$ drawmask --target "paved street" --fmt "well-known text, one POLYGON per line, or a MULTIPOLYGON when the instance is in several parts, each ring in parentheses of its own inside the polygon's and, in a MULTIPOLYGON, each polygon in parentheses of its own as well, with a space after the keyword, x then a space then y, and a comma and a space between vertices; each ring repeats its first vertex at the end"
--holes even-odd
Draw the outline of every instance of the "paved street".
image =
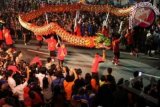
MULTIPOLYGON (((106 55, 107 59, 105 62, 100 64, 99 69, 100 74, 106 74, 107 68, 108 67, 112 67, 113 69, 113 74, 116 78, 116 80, 117 80, 123 77, 124 79, 128 79, 128 80, 133 77, 133 75, 132 77, 133 72, 137 70, 142 72, 142 74, 144 77, 144 83, 146 84, 148 83, 148 79, 152 76, 158 78, 160 78, 160 72, 159 68, 160 64, 160 60, 159 57, 152 57, 146 56, 142 54, 139 54, 139 57, 137 58, 133 56, 130 56, 129 53, 125 52, 121 52, 121 54, 120 65, 118 66, 113 65, 111 61, 112 57, 112 51, 107 51, 106 55)), ((68 50, 68 54, 65 61, 65 65, 66 65, 70 66, 68 67, 81 68, 83 72, 83 75, 88 72, 90 72, 93 58, 95 53, 97 52, 101 54, 102 54, 102 50, 94 49, 89 49, 77 47, 70 47, 69 45, 68 50)), ((35 43, 31 43, 31 44, 26 46, 20 43, 17 43, 16 45, 17 49, 23 50, 22 51, 25 57, 24 58, 24 59, 29 61, 37 54, 40 56, 41 60, 45 62, 47 57, 49 57, 49 53, 46 45, 44 46, 39 50, 37 50, 37 45, 36 47, 35 43)))

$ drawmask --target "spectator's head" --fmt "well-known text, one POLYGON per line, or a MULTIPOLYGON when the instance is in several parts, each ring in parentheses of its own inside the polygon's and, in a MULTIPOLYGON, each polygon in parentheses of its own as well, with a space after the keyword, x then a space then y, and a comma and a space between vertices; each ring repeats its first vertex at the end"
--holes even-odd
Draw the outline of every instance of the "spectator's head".
POLYGON ((56 71, 56 66, 57 65, 53 64, 52 63, 51 68, 50 70, 54 72, 56 71))
POLYGON ((110 76, 112 72, 112 68, 109 67, 107 70, 107 71, 110 76))
POLYGON ((18 85, 22 84, 23 80, 23 77, 19 74, 18 73, 13 76, 13 77, 16 82, 16 85, 18 85))
POLYGON ((55 74, 54 70, 50 69, 49 68, 48 72, 50 76, 53 76, 55 74))
POLYGON ((51 57, 48 57, 47 59, 47 63, 50 63, 52 61, 51 57))
POLYGON ((133 74, 134 77, 138 77, 139 73, 139 71, 135 71, 133 74))
POLYGON ((90 73, 86 73, 85 76, 85 80, 86 84, 89 84, 92 77, 90 73))
POLYGON ((12 70, 8 70, 6 73, 6 77, 14 76, 12 75, 14 74, 12 70))
POLYGON ((69 74, 70 68, 69 70, 68 66, 63 66, 63 72, 65 72, 68 76, 69 74))
POLYGON ((75 70, 77 75, 78 79, 82 79, 82 70, 79 68, 75 70))
POLYGON ((14 80, 16 81, 16 85, 18 85, 22 84, 23 79, 20 77, 18 77, 14 80))
POLYGON ((74 80, 74 76, 66 75, 66 78, 65 78, 67 82, 72 82, 74 80))
POLYGON ((56 71, 58 71, 62 72, 62 67, 61 69, 60 65, 56 65, 56 71))
POLYGON ((102 81, 106 81, 106 79, 104 75, 102 75, 100 79, 102 81))
POLYGON ((30 66, 30 68, 31 72, 32 72, 36 73, 37 71, 37 64, 34 64, 30 66))
POLYGON ((79 68, 77 69, 75 69, 77 75, 81 75, 82 74, 82 70, 79 68))
POLYGON ((124 78, 120 78, 117 83, 117 85, 122 85, 124 82, 124 78))

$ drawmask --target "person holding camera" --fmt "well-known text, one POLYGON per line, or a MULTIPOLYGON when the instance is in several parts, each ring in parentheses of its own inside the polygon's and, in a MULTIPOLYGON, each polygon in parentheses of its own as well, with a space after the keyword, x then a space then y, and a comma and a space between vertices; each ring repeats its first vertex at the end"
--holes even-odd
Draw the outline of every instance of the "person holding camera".
POLYGON ((57 42, 54 38, 54 36, 52 36, 48 39, 45 39, 45 43, 46 41, 48 45, 48 49, 50 53, 50 58, 51 56, 52 60, 55 60, 56 54, 56 46, 57 42))
POLYGON ((64 81, 63 80, 63 84, 65 95, 65 99, 66 97, 67 102, 70 102, 72 97, 72 88, 74 84, 74 82, 77 78, 77 76, 76 69, 71 68, 69 72, 67 74, 64 81))
POLYGON ((134 88, 141 91, 143 88, 143 78, 141 76, 141 72, 137 71, 136 70, 133 74, 134 77, 131 81, 132 88, 134 88))
POLYGON ((23 78, 21 77, 16 79, 16 85, 17 86, 13 87, 12 91, 15 96, 17 96, 19 101, 20 101, 19 105, 22 106, 24 106, 24 88, 27 87, 29 78, 29 75, 31 71, 27 65, 26 69, 26 73, 27 75, 24 81, 25 82, 22 82, 23 78))

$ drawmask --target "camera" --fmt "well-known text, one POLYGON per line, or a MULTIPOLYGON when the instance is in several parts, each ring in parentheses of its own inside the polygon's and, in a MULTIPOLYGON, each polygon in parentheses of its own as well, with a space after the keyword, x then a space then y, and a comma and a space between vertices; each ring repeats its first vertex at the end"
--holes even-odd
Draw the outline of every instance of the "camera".
POLYGON ((137 75, 142 76, 142 72, 138 72, 140 73, 137 75))

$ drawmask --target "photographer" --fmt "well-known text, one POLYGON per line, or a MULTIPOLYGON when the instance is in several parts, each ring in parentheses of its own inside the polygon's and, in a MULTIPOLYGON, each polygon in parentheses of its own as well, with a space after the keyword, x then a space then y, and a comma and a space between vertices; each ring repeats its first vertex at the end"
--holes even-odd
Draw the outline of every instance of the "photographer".
POLYGON ((77 78, 74 82, 74 84, 72 90, 72 92, 73 90, 72 95, 74 94, 77 94, 80 88, 84 87, 85 85, 85 81, 82 76, 82 71, 79 67, 78 69, 76 69, 77 78))
POLYGON ((63 82, 64 89, 66 96, 66 100, 69 102, 71 99, 72 92, 72 88, 74 84, 74 82, 77 78, 77 76, 76 69, 70 69, 70 75, 69 72, 66 76, 65 80, 63 82))
POLYGON ((19 74, 19 78, 16 79, 16 85, 13 89, 12 91, 15 96, 18 96, 18 98, 20 102, 20 104, 19 102, 20 106, 24 106, 24 88, 27 87, 28 83, 30 70, 29 67, 26 67, 27 70, 26 71, 27 76, 23 84, 22 81, 23 77, 20 75, 19 74))
POLYGON ((141 75, 141 72, 137 71, 136 70, 133 74, 134 77, 131 81, 131 83, 132 87, 136 89, 141 91, 143 87, 143 83, 141 75))

